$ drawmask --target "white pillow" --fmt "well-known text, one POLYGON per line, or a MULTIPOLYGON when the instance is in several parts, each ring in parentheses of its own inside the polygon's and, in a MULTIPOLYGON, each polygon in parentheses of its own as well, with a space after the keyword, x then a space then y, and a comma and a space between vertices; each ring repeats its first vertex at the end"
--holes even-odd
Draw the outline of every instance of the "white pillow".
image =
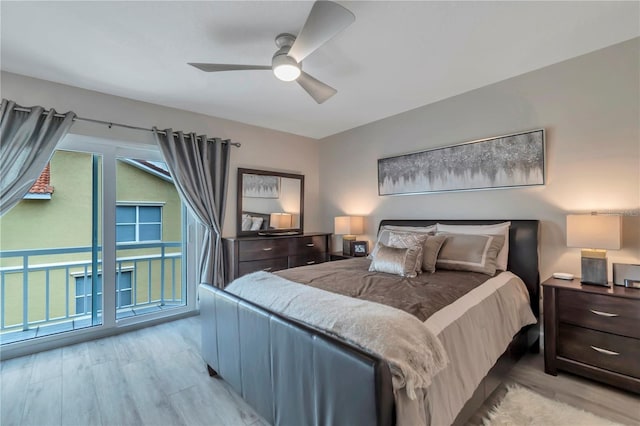
POLYGON ((506 271, 507 269, 509 249, 509 229, 512 222, 503 222, 503 223, 487 225, 456 225, 436 224, 437 232, 441 232, 476 235, 480 234, 489 235, 504 235, 504 242, 496 260, 496 266, 498 270, 506 271))
POLYGON ((422 227, 404 226, 390 225, 383 225, 379 232, 378 237, 373 249, 367 258, 373 259, 378 249, 378 244, 381 243, 389 246, 389 235, 391 231, 409 232, 418 233, 423 233, 433 235, 436 231, 436 225, 433 225, 422 227))

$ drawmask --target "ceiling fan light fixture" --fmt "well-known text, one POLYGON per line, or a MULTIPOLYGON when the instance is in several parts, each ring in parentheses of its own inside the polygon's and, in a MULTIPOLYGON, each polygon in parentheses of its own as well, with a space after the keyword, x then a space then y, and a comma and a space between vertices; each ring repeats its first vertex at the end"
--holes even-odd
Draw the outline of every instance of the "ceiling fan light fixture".
POLYGON ((302 63, 307 57, 348 26, 356 19, 353 13, 337 3, 327 0, 316 0, 313 5, 305 23, 299 33, 295 36, 289 33, 281 33, 276 36, 275 43, 278 49, 272 57, 272 66, 258 65, 224 64, 208 63, 188 63, 192 66, 206 72, 236 71, 245 70, 271 70, 277 79, 287 82, 296 81, 319 105, 337 93, 336 89, 318 80, 302 70, 302 63))
POLYGON ((272 67, 274 75, 280 80, 287 82, 294 81, 300 76, 301 72, 301 68, 299 64, 292 58, 286 55, 282 54, 273 57, 272 63, 272 67))

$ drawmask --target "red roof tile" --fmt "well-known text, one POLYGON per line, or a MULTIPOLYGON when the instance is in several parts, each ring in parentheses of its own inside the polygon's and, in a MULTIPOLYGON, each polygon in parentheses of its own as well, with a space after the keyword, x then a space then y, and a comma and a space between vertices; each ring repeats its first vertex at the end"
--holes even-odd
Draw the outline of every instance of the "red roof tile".
POLYGON ((45 168, 29 191, 30 194, 52 194, 54 191, 54 187, 50 185, 50 163, 47 163, 45 168))

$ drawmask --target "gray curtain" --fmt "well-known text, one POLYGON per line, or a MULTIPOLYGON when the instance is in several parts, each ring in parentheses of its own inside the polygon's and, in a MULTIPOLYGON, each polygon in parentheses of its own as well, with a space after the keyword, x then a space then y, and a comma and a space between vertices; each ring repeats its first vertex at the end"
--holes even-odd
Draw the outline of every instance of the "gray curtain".
POLYGON ((39 106, 29 108, 31 112, 17 111, 13 108, 18 107, 14 102, 3 98, 0 113, 0 216, 7 212, 20 201, 29 190, 42 172, 53 153, 58 142, 65 136, 72 125, 76 115, 72 112, 68 112, 61 117, 52 109, 43 115, 44 108, 39 106))
POLYGON ((154 136, 163 154, 169 170, 182 200, 205 227, 204 241, 199 262, 200 282, 223 288, 224 284, 224 266, 221 236, 225 209, 231 145, 219 139, 208 141, 206 136, 192 133, 186 136, 181 132, 174 133, 172 129, 167 129, 164 136, 154 127, 154 136))

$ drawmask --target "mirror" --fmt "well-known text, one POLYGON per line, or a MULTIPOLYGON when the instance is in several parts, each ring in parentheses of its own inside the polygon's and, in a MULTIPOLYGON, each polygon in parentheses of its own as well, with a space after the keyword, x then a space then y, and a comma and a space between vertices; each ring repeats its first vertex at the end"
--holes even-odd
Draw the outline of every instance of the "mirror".
POLYGON ((238 168, 237 203, 237 236, 260 235, 295 234, 303 233, 303 211, 304 179, 303 175, 251 169, 238 168))

